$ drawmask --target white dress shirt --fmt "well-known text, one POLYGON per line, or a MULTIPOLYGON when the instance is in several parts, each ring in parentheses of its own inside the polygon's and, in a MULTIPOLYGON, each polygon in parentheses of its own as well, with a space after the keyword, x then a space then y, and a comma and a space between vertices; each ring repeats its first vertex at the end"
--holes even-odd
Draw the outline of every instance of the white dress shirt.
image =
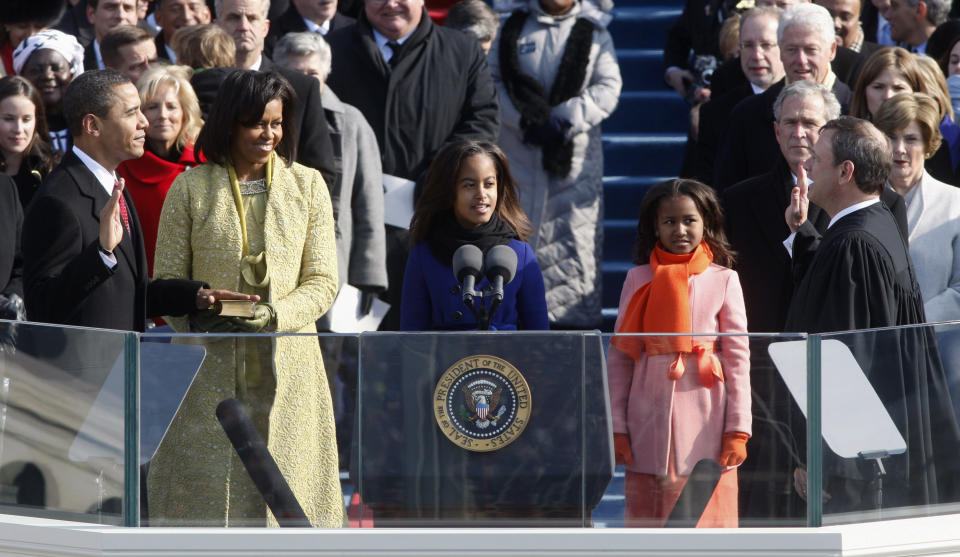
POLYGON ((301 16, 307 28, 310 32, 318 33, 325 36, 329 32, 330 26, 330 20, 325 21, 323 24, 319 25, 313 21, 307 18, 301 16))
MULTIPOLYGON (((393 50, 386 44, 391 41, 374 28, 373 30, 373 35, 376 43, 386 63, 388 63, 393 56, 393 50)), ((413 31, 395 41, 397 43, 401 45, 417 30, 415 28, 413 31)))

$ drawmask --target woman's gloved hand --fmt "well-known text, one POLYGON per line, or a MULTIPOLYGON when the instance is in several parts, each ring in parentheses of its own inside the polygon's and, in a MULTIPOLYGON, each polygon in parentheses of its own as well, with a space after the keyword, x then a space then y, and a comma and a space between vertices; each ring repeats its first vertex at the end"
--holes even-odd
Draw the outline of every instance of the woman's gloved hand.
POLYGON ((743 463, 747 455, 746 446, 746 442, 749 437, 746 433, 740 432, 728 432, 723 434, 722 439, 722 443, 720 456, 718 460, 721 465, 726 466, 737 466, 743 463))
POLYGON ((614 451, 616 464, 629 465, 634 465, 629 435, 625 433, 614 433, 614 451))
POLYGON ((261 302, 256 304, 253 318, 232 317, 227 320, 234 326, 234 331, 239 332, 253 333, 260 332, 266 329, 273 329, 276 325, 276 313, 272 305, 268 303, 261 302))
POLYGON ((190 313, 188 317, 191 332, 216 333, 222 334, 227 333, 236 332, 236 330, 228 318, 220 316, 218 312, 214 309, 207 309, 190 313))

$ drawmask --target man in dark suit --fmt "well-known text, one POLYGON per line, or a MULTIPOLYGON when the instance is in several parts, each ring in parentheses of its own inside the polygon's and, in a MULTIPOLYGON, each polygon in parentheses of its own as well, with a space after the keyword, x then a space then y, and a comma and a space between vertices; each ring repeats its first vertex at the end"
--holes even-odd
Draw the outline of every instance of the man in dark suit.
POLYGON ((86 72, 75 79, 67 89, 63 102, 65 115, 74 139, 74 146, 54 172, 50 174, 35 197, 25 218, 23 241, 26 304, 32 320, 70 325, 137 331, 144 331, 147 317, 185 314, 208 307, 218 299, 257 299, 246 295, 211 289, 199 282, 182 280, 149 280, 142 233, 135 209, 114 171, 122 161, 139 157, 143 152, 147 122, 141 111, 138 90, 122 73, 108 70, 86 72))
POLYGON ((682 96, 687 97, 690 87, 697 81, 696 68, 691 67, 691 60, 710 59, 715 63, 722 58, 719 51, 718 40, 719 33, 723 20, 734 13, 737 2, 733 0, 686 0, 683 11, 669 28, 664 46, 664 81, 682 96))
MULTIPOLYGON (((775 135, 779 148, 776 166, 771 171, 737 184, 722 192, 728 238, 737 255, 736 268, 743 288, 749 330, 753 332, 783 332, 795 285, 791 255, 784 244, 791 232, 783 216, 796 183, 796 171, 811 156, 822 126, 840 114, 840 105, 833 94, 821 85, 802 80, 785 87, 774 103, 775 135)), ((768 339, 753 339, 751 350, 751 383, 754 396, 755 427, 751 441, 753 449, 741 473, 741 519, 744 524, 772 519, 802 516, 802 504, 789 486, 792 479, 789 470, 797 464, 788 446, 783 445, 783 433, 792 429, 791 397, 767 356, 768 339)), ((807 219, 818 233, 825 231, 830 217, 818 207, 810 204, 807 219)), ((905 204, 900 196, 888 188, 885 200, 899 215, 904 231, 906 227, 905 204)))
POLYGON ((85 44, 84 65, 84 70, 106 69, 100 54, 100 44, 108 31, 121 24, 137 25, 137 0, 87 0, 87 17, 93 26, 94 36, 92 43, 85 44))
MULTIPOLYGON (((235 68, 279 72, 290 82, 297 96, 295 114, 298 139, 297 162, 320 171, 332 192, 336 181, 336 165, 334 161, 334 152, 320 98, 319 82, 314 78, 276 66, 263 52, 265 39, 270 27, 265 0, 217 0, 217 24, 233 37, 236 50, 235 68)), ((210 98, 229 71, 222 69, 215 69, 197 73, 191 82, 200 98, 210 98)))
POLYGON ((891 0, 883 13, 884 18, 890 23, 890 33, 891 39, 912 52, 925 54, 927 41, 939 25, 947 21, 950 4, 948 0, 891 0))
POLYGON ((161 31, 154 39, 158 57, 176 63, 176 56, 170 42, 174 33, 179 29, 188 26, 211 23, 211 12, 203 0, 156 0, 154 14, 157 24, 161 27, 161 31))
MULTIPOLYGON (((960 450, 960 431, 946 387, 947 383, 932 328, 901 328, 926 322, 924 305, 907 246, 887 206, 879 201, 890 171, 892 156, 888 138, 868 121, 844 116, 825 125, 804 168, 812 181, 808 191, 804 172, 798 172, 798 184, 785 217, 792 230, 810 226, 804 214, 808 203, 816 203, 832 218, 810 260, 799 269, 800 278, 787 316, 786 330, 815 333, 896 327, 888 332, 848 336, 843 339, 907 444, 905 453, 884 457, 883 507, 926 505, 957 500, 957 455, 960 450)), ((823 458, 824 512, 835 513, 878 508, 873 464, 866 459, 841 458, 825 448, 823 458)), ((806 495, 803 469, 796 472, 801 497, 806 495)))
MULTIPOLYGON (((863 28, 860 23, 861 7, 861 0, 815 0, 815 3, 827 9, 834 21, 836 36, 838 47, 844 47, 861 54, 864 60, 881 47, 875 42, 866 40, 863 28)), ((852 87, 856 84, 844 80, 852 87)), ((871 0, 866 0, 869 5, 871 0)))
POLYGON ((290 6, 281 16, 271 23, 270 29, 266 41, 265 50, 268 54, 272 54, 275 43, 285 35, 292 32, 314 32, 324 36, 331 31, 353 24, 356 19, 342 14, 337 10, 338 4, 337 0, 293 0, 290 6))
POLYGON ((701 106, 699 116, 699 130, 697 140, 697 153, 694 171, 696 178, 708 184, 713 182, 716 155, 727 127, 730 113, 739 102, 753 95, 761 93, 783 78, 784 72, 777 40, 777 30, 782 10, 773 6, 752 9, 746 12, 741 19, 739 37, 741 54, 737 59, 740 63, 739 70, 746 80, 721 95, 712 96, 710 101, 701 106))
MULTIPOLYGON (((435 25, 430 19, 423 0, 400 2, 376 2, 368 0, 356 24, 331 33, 326 37, 333 51, 333 69, 326 83, 347 103, 359 109, 375 132, 380 149, 383 173, 422 184, 435 153, 447 142, 464 139, 495 141, 500 127, 497 94, 489 67, 477 40, 459 31, 435 25)), ((387 263, 389 286, 385 298, 392 306, 380 326, 381 330, 399 329, 400 298, 408 248, 407 230, 387 225, 387 263)))
MULTIPOLYGON (((738 255, 736 267, 743 286, 749 330, 759 332, 779 332, 783 330, 794 287, 791 257, 783 243, 792 234, 783 217, 797 179, 797 170, 811 155, 822 126, 839 116, 841 107, 834 95, 822 85, 801 81, 787 86, 778 97, 773 108, 775 116, 774 128, 776 141, 779 148, 775 165, 771 171, 741 182, 725 190, 721 195, 725 209, 728 238, 738 255)), ((880 198, 891 210, 904 237, 907 229, 905 205, 902 198, 887 187, 880 198)), ((821 234, 830 218, 824 218, 819 206, 810 205, 808 220, 821 234)))
POLYGON ((765 173, 771 169, 779 155, 773 129, 773 105, 787 81, 807 80, 827 86, 835 95, 846 113, 852 96, 850 88, 838 79, 830 66, 837 50, 833 21, 825 8, 811 4, 800 4, 787 9, 781 18, 778 32, 780 53, 786 75, 785 79, 771 86, 764 93, 744 99, 731 111, 730 124, 717 157, 713 186, 719 190, 751 177, 765 173))
POLYGON ((139 79, 157 60, 157 53, 153 38, 148 31, 136 26, 124 25, 119 25, 108 32, 101 43, 101 55, 106 68, 118 70, 129 78, 133 83, 137 83, 139 79))

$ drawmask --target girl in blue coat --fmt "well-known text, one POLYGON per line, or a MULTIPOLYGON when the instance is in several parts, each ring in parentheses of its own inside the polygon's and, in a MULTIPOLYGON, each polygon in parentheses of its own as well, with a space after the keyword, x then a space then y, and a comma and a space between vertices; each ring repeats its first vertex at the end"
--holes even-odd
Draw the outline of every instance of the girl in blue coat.
MULTIPOLYGON (((474 330, 478 328, 477 318, 462 301, 461 286, 452 270, 453 253, 462 246, 471 243, 485 253, 496 245, 507 245, 516 252, 518 260, 516 275, 504 288, 504 299, 491 318, 491 330, 547 330, 548 324, 543 278, 532 249, 525 241, 530 231, 530 225, 520 205, 506 157, 496 145, 484 142, 460 141, 449 144, 440 150, 430 168, 411 223, 410 232, 411 249, 404 278, 401 308, 401 329, 413 331, 434 330, 474 330)), ((489 285, 484 277, 475 288, 478 292, 489 285)))

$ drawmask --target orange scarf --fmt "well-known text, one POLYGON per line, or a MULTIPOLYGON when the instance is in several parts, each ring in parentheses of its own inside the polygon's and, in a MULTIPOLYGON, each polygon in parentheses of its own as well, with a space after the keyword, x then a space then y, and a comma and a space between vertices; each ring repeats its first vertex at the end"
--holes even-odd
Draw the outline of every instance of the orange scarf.
MULTIPOLYGON (((653 279, 635 292, 628 305, 617 333, 635 333, 650 332, 677 333, 692 332, 689 302, 689 275, 703 273, 713 260, 713 255, 708 245, 702 241, 692 253, 679 255, 670 253, 662 249, 658 243, 651 254, 649 263, 654 273, 653 279)), ((695 343, 690 336, 622 337, 613 338, 612 344, 636 360, 645 352, 649 354, 678 354, 668 373, 669 379, 677 380, 684 373, 683 353, 693 353, 697 358, 700 368, 700 380, 704 386, 711 387, 714 378, 724 381, 720 364, 713 352, 713 343, 695 343)))

